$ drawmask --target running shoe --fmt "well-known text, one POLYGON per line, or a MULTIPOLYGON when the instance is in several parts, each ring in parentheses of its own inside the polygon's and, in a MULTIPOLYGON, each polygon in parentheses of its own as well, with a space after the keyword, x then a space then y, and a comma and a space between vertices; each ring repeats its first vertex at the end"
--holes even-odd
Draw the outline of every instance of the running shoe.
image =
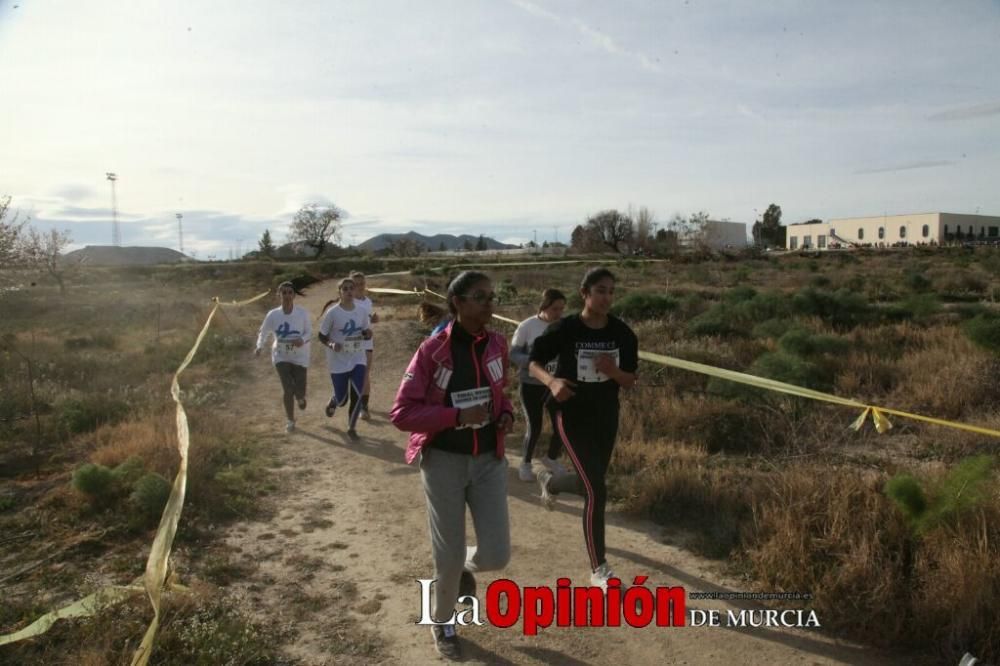
POLYGON ((612 578, 618 578, 612 570, 607 562, 603 562, 596 570, 594 570, 591 576, 591 586, 595 587, 599 587, 606 592, 607 590, 608 581, 612 578))
POLYGON ((355 429, 352 428, 347 430, 347 435, 351 440, 356 442, 360 440, 359 436, 355 429))
POLYGON ((295 421, 293 420, 289 420, 286 422, 285 431, 286 433, 290 433, 294 432, 295 428, 295 421))
POLYGON ((360 417, 362 420, 369 421, 371 420, 371 416, 370 413, 367 408, 363 408, 360 417))
POLYGON ((325 408, 325 414, 328 418, 333 416, 336 409, 336 405, 333 401, 329 402, 325 408))
MULTIPOLYGON (((474 575, 469 570, 463 570, 461 575, 458 594, 459 599, 463 599, 465 597, 476 597, 477 585, 474 575)), ((462 603, 470 603, 466 601, 462 603)))
POLYGON ((519 467, 519 479, 524 482, 535 481, 535 475, 533 471, 531 462, 523 461, 519 467))
POLYGON ((444 659, 452 661, 462 661, 462 652, 461 645, 454 626, 450 624, 444 625, 431 625, 432 632, 436 650, 444 659))
POLYGON ((302 398, 298 400, 298 405, 300 410, 305 410, 306 406, 307 406, 307 402, 305 398, 302 398))
POLYGON ((558 461, 545 456, 540 459, 543 466, 554 475, 559 476, 569 474, 568 470, 558 461))
POLYGON ((554 477, 546 468, 538 472, 537 477, 541 492, 541 500, 545 508, 550 511, 554 509, 555 498, 548 489, 548 481, 554 477))

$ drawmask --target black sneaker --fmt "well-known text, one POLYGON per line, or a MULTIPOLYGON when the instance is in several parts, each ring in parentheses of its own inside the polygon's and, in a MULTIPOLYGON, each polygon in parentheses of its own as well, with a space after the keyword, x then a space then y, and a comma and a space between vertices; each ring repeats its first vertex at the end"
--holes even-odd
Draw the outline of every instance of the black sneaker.
POLYGON ((474 575, 469 570, 463 570, 461 575, 458 595, 460 603, 470 604, 462 599, 465 597, 476 597, 477 585, 474 575))
POLYGON ((448 625, 432 625, 432 632, 436 650, 443 658, 453 661, 462 661, 462 652, 460 643, 454 625, 446 624, 448 625))
POLYGON ((325 414, 328 418, 333 416, 335 412, 336 408, 336 404, 331 401, 325 408, 325 414))
POLYGON ((356 442, 360 440, 359 436, 355 429, 347 429, 347 435, 351 440, 356 442))
POLYGON ((300 410, 305 410, 306 406, 307 406, 307 402, 305 398, 302 398, 298 400, 298 406, 300 410))

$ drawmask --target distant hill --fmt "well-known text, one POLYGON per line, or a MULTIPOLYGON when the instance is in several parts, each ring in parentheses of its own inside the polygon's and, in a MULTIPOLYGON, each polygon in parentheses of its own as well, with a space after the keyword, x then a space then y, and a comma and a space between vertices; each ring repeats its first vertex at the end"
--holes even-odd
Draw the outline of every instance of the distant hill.
MULTIPOLYGON (((459 236, 448 234, 439 234, 432 236, 426 236, 413 231, 402 234, 390 234, 386 233, 378 235, 359 244, 357 248, 377 252, 387 249, 393 241, 400 239, 411 239, 425 245, 428 251, 436 251, 442 249, 442 243, 445 250, 460 250, 465 248, 467 242, 474 249, 480 236, 464 234, 459 236)), ((518 246, 501 243, 486 236, 485 241, 488 250, 511 249, 518 246)))
POLYGON ((70 252, 63 256, 63 261, 73 263, 82 263, 88 265, 112 266, 135 265, 149 265, 188 262, 193 261, 191 258, 173 249, 161 247, 128 247, 106 246, 87 246, 81 249, 70 252))

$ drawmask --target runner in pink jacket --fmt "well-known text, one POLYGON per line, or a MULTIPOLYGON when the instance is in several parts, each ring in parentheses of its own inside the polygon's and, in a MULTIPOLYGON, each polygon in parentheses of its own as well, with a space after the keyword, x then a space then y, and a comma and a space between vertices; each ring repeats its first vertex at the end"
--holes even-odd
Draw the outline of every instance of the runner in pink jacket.
POLYGON ((510 530, 507 500, 507 462, 504 456, 504 438, 513 425, 513 406, 504 394, 508 364, 507 344, 503 336, 489 330, 496 296, 489 278, 482 273, 467 270, 455 278, 448 287, 448 305, 454 319, 443 331, 425 340, 412 358, 399 387, 390 416, 397 428, 410 432, 406 462, 419 461, 421 479, 426 498, 434 568, 433 601, 431 612, 433 639, 437 651, 448 660, 462 660, 461 644, 455 631, 455 604, 476 594, 475 572, 502 569, 510 559, 510 530), (466 546, 466 507, 473 517, 476 546, 466 546))

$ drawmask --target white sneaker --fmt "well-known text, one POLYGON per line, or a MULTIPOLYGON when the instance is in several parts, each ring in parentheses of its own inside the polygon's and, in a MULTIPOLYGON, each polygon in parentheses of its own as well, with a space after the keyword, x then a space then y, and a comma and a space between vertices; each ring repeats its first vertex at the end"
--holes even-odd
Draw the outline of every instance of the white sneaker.
POLYGON ((609 579, 618 577, 611 569, 608 563, 606 562, 600 565, 596 570, 592 572, 591 579, 591 586, 595 587, 599 587, 606 592, 609 579))
POLYGON ((532 469, 531 463, 525 461, 520 464, 519 469, 519 479, 524 482, 530 482, 535 480, 535 475, 532 469))
POLYGON ((549 491, 547 487, 548 482, 554 476, 546 468, 537 472, 537 480, 539 484, 541 492, 541 500, 545 508, 550 511, 554 509, 555 498, 549 491))
POLYGON ((295 421, 293 420, 289 420, 286 422, 285 431, 286 433, 290 433, 294 432, 295 428, 295 421))
POLYGON ((544 456, 539 459, 544 467, 553 474, 559 476, 569 474, 568 470, 559 462, 548 457, 549 456, 544 456))

